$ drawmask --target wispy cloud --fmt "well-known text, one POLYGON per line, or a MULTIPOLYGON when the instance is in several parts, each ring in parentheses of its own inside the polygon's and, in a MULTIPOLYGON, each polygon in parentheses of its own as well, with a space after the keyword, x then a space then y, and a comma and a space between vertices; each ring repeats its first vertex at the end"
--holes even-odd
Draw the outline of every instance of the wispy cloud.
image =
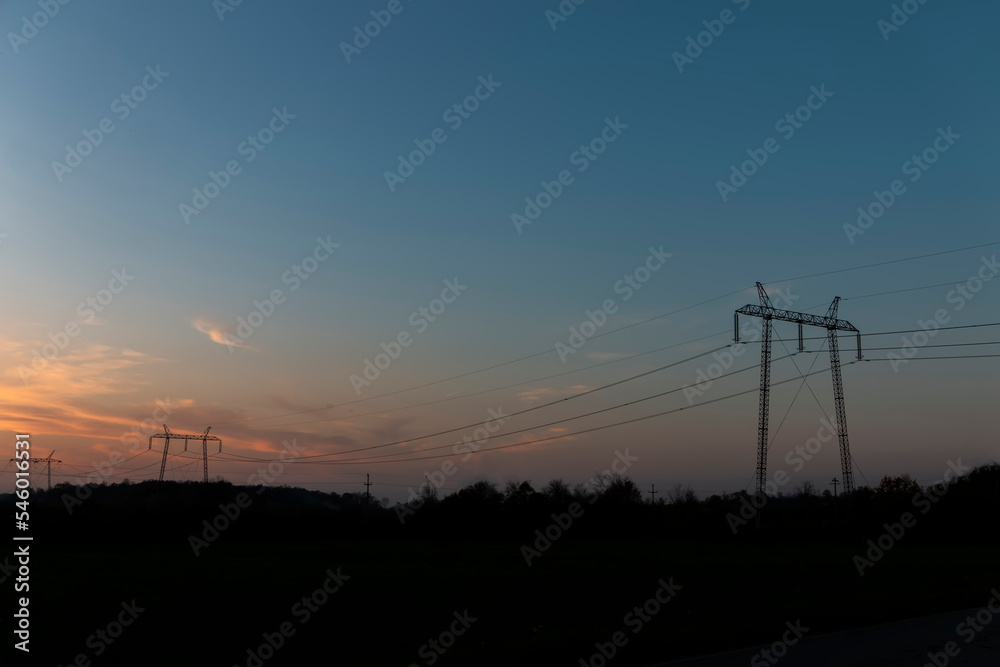
POLYGON ((43 367, 32 356, 33 344, 0 338, 0 348, 11 354, 13 363, 0 371, 0 429, 88 438, 116 438, 121 429, 133 422, 100 404, 105 398, 145 392, 149 384, 141 375, 141 367, 163 360, 135 350, 99 345, 90 345, 64 351, 46 360, 43 367))
POLYGON ((224 345, 252 350, 257 350, 257 349, 245 343, 235 336, 231 336, 221 325, 217 325, 202 317, 197 317, 190 321, 191 325, 199 332, 207 335, 213 342, 224 345))

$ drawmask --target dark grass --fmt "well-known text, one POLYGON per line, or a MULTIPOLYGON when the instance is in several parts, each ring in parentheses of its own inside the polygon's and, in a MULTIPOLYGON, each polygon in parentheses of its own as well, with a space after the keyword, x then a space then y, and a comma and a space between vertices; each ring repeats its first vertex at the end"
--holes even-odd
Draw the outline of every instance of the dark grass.
POLYGON ((518 542, 329 540, 275 543, 262 534, 258 541, 228 541, 224 535, 196 558, 185 541, 158 543, 35 542, 32 563, 33 657, 41 664, 68 664, 83 652, 97 665, 247 665, 247 648, 256 647, 284 621, 292 621, 297 631, 264 665, 362 664, 375 665, 430 664, 419 648, 448 628, 454 613, 466 610, 478 620, 434 665, 577 664, 620 629, 629 641, 613 660, 615 665, 636 665, 778 640, 786 622, 801 619, 815 634, 983 605, 1000 581, 1000 548, 985 546, 918 546, 899 543, 861 577, 851 561, 861 547, 818 542, 753 544, 619 540, 589 541, 560 540, 527 567, 518 542), (134 600, 146 611, 96 660, 86 638, 115 618, 122 602, 134 600), (680 584, 683 590, 636 634, 622 620, 628 612, 653 596, 661 578, 680 584), (290 611, 297 600, 321 586, 328 568, 351 577, 305 624, 290 611))

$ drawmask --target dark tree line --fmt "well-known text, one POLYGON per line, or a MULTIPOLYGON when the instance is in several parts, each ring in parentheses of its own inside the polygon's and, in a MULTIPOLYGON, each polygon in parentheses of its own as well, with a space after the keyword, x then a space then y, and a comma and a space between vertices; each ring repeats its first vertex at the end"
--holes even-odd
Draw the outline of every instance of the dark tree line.
MULTIPOLYGON (((530 481, 510 481, 502 486, 482 479, 445 496, 426 484, 411 502, 393 504, 357 493, 329 493, 290 487, 236 486, 226 482, 145 482, 78 486, 62 483, 47 491, 31 492, 32 527, 60 539, 104 539, 122 537, 156 540, 186 538, 242 494, 246 505, 225 529, 225 540, 319 539, 330 540, 359 536, 375 539, 497 539, 524 540, 575 506, 579 517, 565 539, 697 538, 752 541, 763 537, 866 540, 908 511, 918 522, 907 539, 915 543, 941 541, 996 542, 1000 530, 1000 463, 977 467, 948 482, 923 488, 907 475, 885 478, 874 488, 860 488, 849 496, 818 493, 807 483, 790 493, 767 497, 764 502, 744 492, 699 498, 689 487, 677 486, 650 503, 632 479, 617 474, 599 475, 586 484, 571 485, 557 478, 536 488, 530 481)), ((15 496, 5 495, 0 501, 13 516, 15 496)))

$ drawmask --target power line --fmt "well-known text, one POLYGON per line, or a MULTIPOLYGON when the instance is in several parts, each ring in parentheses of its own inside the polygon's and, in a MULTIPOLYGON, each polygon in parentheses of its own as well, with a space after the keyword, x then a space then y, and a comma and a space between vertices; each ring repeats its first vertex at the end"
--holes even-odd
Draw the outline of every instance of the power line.
MULTIPOLYGON (((989 358, 996 358, 1000 357, 1000 354, 988 354, 986 355, 974 355, 952 356, 916 356, 906 359, 906 361, 932 360, 945 359, 966 359, 989 358)), ((896 360, 885 358, 876 358, 872 359, 866 359, 863 361, 896 361, 896 360)))
MULTIPOLYGON (((757 386, 750 389, 689 406, 664 411, 615 423, 598 426, 570 433, 562 434, 525 442, 516 443, 478 450, 476 454, 484 453, 545 442, 607 429, 638 422, 726 400, 758 391, 757 386)), ((374 463, 394 463, 423 460, 446 458, 453 455, 444 454, 386 461, 359 460, 355 459, 344 461, 315 461, 310 463, 317 465, 368 465, 374 463)), ((802 378, 798 377, 773 383, 773 386, 795 381, 802 378)), ((828 368, 812 373, 817 374, 828 372, 828 368)), ((858 362, 853 361, 843 365, 851 365, 858 362)))
MULTIPOLYGON (((638 379, 674 367, 727 348, 732 345, 726 345, 691 356, 685 359, 668 364, 576 394, 528 408, 505 415, 507 419, 569 401, 638 379)), ((410 438, 398 441, 348 450, 334 454, 322 454, 302 456, 296 458, 315 458, 367 451, 412 442, 481 426, 483 422, 480 421, 414 438, 410 438)), ((274 459, 255 459, 261 461, 274 459)))
MULTIPOLYGON (((404 388, 386 393, 319 408, 267 416, 219 422, 215 425, 224 425, 278 418, 326 410, 332 408, 356 404, 420 389, 491 370, 555 352, 555 348, 548 349, 445 378, 404 388)), ((762 284, 772 284, 778 282, 787 282, 815 277, 859 270, 953 253, 997 245, 1000 241, 983 244, 864 265, 772 281, 762 284)), ((610 335, 691 309, 705 305, 742 292, 755 289, 752 287, 746 287, 684 307, 611 330, 595 334, 589 339, 595 339, 610 335)))
MULTIPOLYGON (((242 423, 315 412, 332 408, 357 404, 423 388, 476 374, 554 352, 557 350, 553 347, 546 350, 453 376, 385 393, 319 408, 276 415, 223 422, 216 422, 216 425, 242 423)), ((746 290, 741 289, 666 313, 592 336, 588 340, 599 338, 706 304, 746 290)))
MULTIPOLYGON (((934 331, 939 331, 963 329, 1000 326, 1000 322, 994 322, 992 323, 986 323, 967 325, 940 327, 936 329, 929 329, 918 328, 906 330, 901 330, 878 332, 866 332, 862 333, 862 338, 877 336, 934 331)), ((826 340, 827 336, 817 336, 815 337, 804 337, 803 340, 826 340)), ((853 338, 856 334, 845 334, 838 337, 848 337, 853 338)), ((740 341, 746 343, 755 343, 760 341, 740 341)))
MULTIPOLYGON (((516 443, 478 450, 474 453, 483 453, 555 440, 637 422, 682 411, 693 407, 697 407, 748 394, 758 390, 753 388, 693 405, 660 412, 641 417, 573 432, 520 443, 516 443)), ((383 456, 373 457, 360 457, 355 459, 326 461, 309 461, 310 464, 334 465, 339 464, 394 463, 421 460, 447 458, 452 455, 445 454, 384 461, 377 461, 372 459, 384 458, 383 456)), ((558 423, 562 423, 633 404, 685 389, 682 387, 659 394, 629 402, 616 406, 585 414, 500 435, 495 437, 502 437, 549 426, 558 423)), ((995 358, 1000 356, 1000 355, 973 355, 946 357, 915 357, 910 360, 953 359, 976 358, 995 358)), ((820 371, 810 372, 798 377, 772 383, 775 386, 802 379, 829 371, 824 369, 820 371)), ((134 469, 112 472, 107 475, 133 474, 156 465, 155 461, 149 465, 134 469)), ((278 459, 260 459, 242 460, 233 458, 224 459, 235 462, 249 462, 254 463, 277 460, 278 459)), ((714 379, 719 379, 758 367, 759 364, 719 376, 714 379)), ((183 467, 191 466, 198 462, 198 457, 185 457, 178 454, 169 454, 170 458, 195 458, 192 462, 183 467)), ((448 445, 440 447, 430 448, 421 451, 430 451, 452 446, 448 445)), ((852 462, 864 479, 863 474, 852 457, 852 462)), ((888 361, 888 359, 881 359, 877 358, 864 361, 888 361)), ((349 452, 342 452, 334 454, 320 455, 315 456, 333 456, 349 452)), ((390 443, 381 446, 392 444, 402 444, 410 441, 402 441, 398 443, 390 443)), ((859 362, 853 361, 843 365, 852 365, 859 362)), ((71 477, 68 474, 64 475, 56 473, 60 477, 71 477)), ((291 463, 298 463, 301 461, 287 461, 291 463)), ((401 454, 393 454, 387 456, 396 456, 401 454)), ((782 357, 774 361, 787 358, 782 357)), ((129 458, 136 458, 137 455, 129 458)))
MULTIPOLYGON (((609 407, 591 411, 582 414, 503 433, 491 437, 495 439, 509 437, 518 434, 569 422, 633 405, 682 391, 688 386, 682 386, 609 407)), ((357 457, 353 459, 338 459, 334 462, 345 460, 351 461, 370 460, 402 455, 406 452, 394 452, 387 454, 373 456, 357 457)), ((758 364, 720 375, 713 379, 713 382, 728 377, 759 367, 758 364)), ((421 452, 434 451, 454 447, 450 444, 430 447, 418 451, 421 452)), ((334 456, 353 452, 342 452, 325 456, 334 456)), ((780 357, 774 361, 779 361, 789 357, 780 357)), ((389 445, 381 445, 376 448, 389 445)), ((410 441, 404 441, 404 444, 410 441)))
MULTIPOLYGON (((669 364, 599 387, 577 394, 512 413, 508 417, 516 416, 555 405, 576 398, 621 384, 678 365, 732 346, 727 345, 669 364)), ((482 422, 477 422, 450 429, 407 439, 332 453, 311 455, 297 458, 327 458, 399 445, 405 445, 420 440, 480 426, 482 422)), ((574 419, 592 415, 626 406, 631 404, 681 391, 685 388, 680 387, 616 406, 595 411, 567 420, 561 420, 499 435, 493 437, 503 437, 560 423, 574 419)), ((237 462, 248 462, 252 463, 263 462, 269 462, 277 460, 245 456, 241 458, 231 457, 222 459, 237 462)), ((754 368, 758 368, 759 364, 721 375, 714 379, 721 379, 754 368)), ((812 389, 807 382, 807 386, 822 413, 822 406, 812 389)), ((960 327, 951 328, 966 328, 992 325, 964 325, 960 327)), ((789 354, 774 361, 778 361, 795 355, 789 354)), ((424 451, 445 448, 443 447, 435 447, 424 451)), ((784 341, 776 334, 779 340, 784 347, 784 341)), ((923 329, 914 329, 914 333, 923 329)), ((881 335, 877 332, 869 335, 881 335)), ((810 368, 816 364, 814 360, 810 368)), ((937 357, 925 357, 931 359, 937 357)), ((372 458, 382 458, 380 457, 368 457, 372 458)), ((786 354, 788 351, 785 346, 786 354)), ((389 454, 393 456, 398 454, 389 454)))
POLYGON ((786 279, 767 282, 762 284, 772 284, 776 282, 785 282, 823 276, 881 266, 948 254, 997 245, 1000 244, 1000 241, 993 242, 944 251, 935 252, 922 255, 880 262, 854 267, 823 272, 805 275, 786 279))
POLYGON ((690 344, 729 333, 728 329, 723 331, 643 352, 630 355, 617 359, 601 362, 580 368, 524 381, 456 396, 452 396, 425 402, 359 414, 340 415, 328 418, 289 423, 258 426, 248 426, 243 428, 263 428, 268 429, 330 421, 341 419, 377 415, 463 399, 538 382, 581 372, 611 364, 619 363, 665 350, 690 344))
POLYGON ((883 292, 861 295, 850 297, 845 297, 841 299, 842 301, 851 300, 856 300, 873 297, 890 295, 909 292, 948 286, 952 286, 963 283, 967 278, 962 280, 923 286, 919 287, 900 289, 883 292))
MULTIPOLYGON (((668 349, 682 346, 715 337, 730 332, 726 330, 721 332, 635 354, 619 359, 602 362, 581 368, 525 381, 456 396, 405 406, 355 415, 342 415, 322 419, 246 428, 278 428, 368 416, 432 405, 472 397, 580 372, 611 364, 618 363, 668 349)), ((866 333, 862 336, 877 336, 921 332, 925 329, 912 329, 895 331, 866 333)), ((994 326, 1000 326, 999 322, 993 323, 947 327, 941 327, 940 330, 961 329, 994 326)), ((999 343, 985 343, 945 344, 926 345, 922 347, 937 347, 998 344, 999 343)), ((242 460, 247 461, 272 461, 276 459, 265 459, 245 456, 242 460)), ((870 351, 876 351, 898 349, 892 346, 882 348, 864 348, 870 351)), ((803 340, 827 340, 826 336, 819 337, 804 337, 803 340)), ((741 341, 746 344, 760 341, 741 341)), ((241 460, 234 458, 226 458, 225 460, 241 460)), ((462 430, 465 426, 454 430, 462 430)), ((534 406, 538 408, 545 406, 534 406)))
MULTIPOLYGON (((1000 344, 1000 340, 993 342, 974 342, 964 343, 942 344, 931 344, 919 346, 921 348, 933 348, 956 347, 973 346, 992 345, 996 345, 1000 344)), ((899 350, 898 346, 894 347, 873 347, 863 348, 867 351, 899 350)))

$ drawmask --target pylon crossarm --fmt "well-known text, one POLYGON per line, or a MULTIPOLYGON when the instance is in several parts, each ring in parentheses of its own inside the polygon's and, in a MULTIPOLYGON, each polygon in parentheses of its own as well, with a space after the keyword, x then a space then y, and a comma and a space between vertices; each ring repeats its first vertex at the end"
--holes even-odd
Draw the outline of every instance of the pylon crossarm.
POLYGON ((173 433, 164 424, 164 432, 151 435, 149 439, 149 448, 152 449, 152 440, 155 438, 164 439, 164 445, 163 458, 161 462, 160 477, 160 481, 163 481, 168 453, 170 439, 180 440, 184 440, 185 444, 184 451, 187 451, 187 440, 202 440, 204 481, 208 482, 208 465, 207 442, 212 441, 219 443, 219 452, 222 452, 222 440, 216 436, 209 435, 210 426, 202 434, 194 435, 188 435, 173 433))
POLYGON ((736 310, 736 314, 741 314, 758 317, 765 317, 775 320, 785 321, 843 331, 858 332, 857 328, 848 321, 829 317, 774 308, 750 304, 736 310))

